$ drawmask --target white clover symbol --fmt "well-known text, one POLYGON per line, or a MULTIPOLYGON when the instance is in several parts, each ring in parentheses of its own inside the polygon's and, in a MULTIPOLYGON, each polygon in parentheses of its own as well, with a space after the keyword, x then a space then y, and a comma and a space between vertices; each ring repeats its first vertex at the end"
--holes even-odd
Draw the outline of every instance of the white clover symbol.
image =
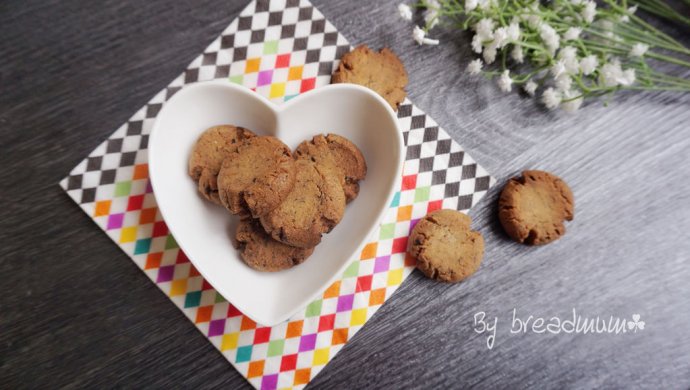
POLYGON ((632 317, 632 321, 628 321, 627 325, 629 330, 634 330, 635 334, 639 328, 639 330, 644 330, 645 326, 645 322, 641 320, 640 319, 640 314, 633 314, 632 317))

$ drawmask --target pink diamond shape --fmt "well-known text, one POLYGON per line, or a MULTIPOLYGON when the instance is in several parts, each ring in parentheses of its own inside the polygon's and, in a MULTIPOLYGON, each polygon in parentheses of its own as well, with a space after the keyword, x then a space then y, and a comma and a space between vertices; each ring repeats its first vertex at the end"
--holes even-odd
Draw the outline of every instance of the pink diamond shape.
POLYGON ((175 266, 172 265, 168 266, 164 266, 159 268, 159 270, 157 278, 156 283, 160 283, 169 281, 173 279, 174 273, 174 267, 175 266))
POLYGON ((374 273, 383 272, 388 270, 389 268, 390 256, 382 256, 384 257, 380 257, 376 258, 374 268, 374 273))
POLYGON ((210 322, 208 334, 209 337, 220 335, 224 333, 225 331, 225 319, 216 319, 218 320, 213 320, 210 322))
POLYGON ((108 219, 107 230, 116 229, 121 228, 123 224, 124 214, 125 213, 117 213, 119 214, 114 214, 110 215, 108 219))
POLYGON ((270 70, 260 71, 258 77, 257 86, 261 86, 266 85, 271 83, 272 79, 272 70, 270 70))

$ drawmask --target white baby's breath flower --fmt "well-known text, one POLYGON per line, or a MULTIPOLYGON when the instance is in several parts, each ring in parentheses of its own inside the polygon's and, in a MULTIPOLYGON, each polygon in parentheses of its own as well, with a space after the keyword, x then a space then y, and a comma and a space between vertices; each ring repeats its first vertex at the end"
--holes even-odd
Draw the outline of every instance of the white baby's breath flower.
POLYGON ((511 92, 513 80, 510 78, 509 74, 509 70, 505 69, 499 78, 497 82, 499 87, 501 91, 506 92, 511 92))
POLYGON ((546 23, 542 23, 540 27, 540 36, 545 45, 550 51, 552 56, 558 48, 560 44, 560 40, 559 36, 555 30, 551 26, 546 23))
POLYGON ((638 8, 638 6, 636 3, 635 5, 628 8, 627 11, 629 15, 634 15, 636 12, 638 8))
POLYGON ((559 51, 558 57, 564 61, 564 65, 566 70, 569 74, 575 74, 579 72, 580 67, 579 62, 577 58, 577 48, 570 46, 566 46, 559 51))
POLYGON ((569 90, 563 93, 563 100, 560 107, 565 111, 569 113, 572 113, 578 110, 582 104, 583 98, 580 91, 575 90, 569 90))
POLYGON ((495 44, 493 43, 490 44, 484 48, 483 55, 484 60, 487 64, 491 64, 495 61, 497 52, 497 48, 495 44))
POLYGON ((493 33, 494 25, 494 21, 488 18, 484 18, 479 21, 474 27, 476 32, 479 36, 482 41, 489 41, 494 38, 493 33))
POLYGON ((439 41, 435 39, 431 39, 426 37, 426 32, 418 26, 415 26, 413 30, 413 38, 417 43, 419 45, 438 45, 439 41))
POLYGON ((578 39, 582 31, 582 29, 577 27, 571 27, 563 34, 563 39, 567 41, 574 40, 578 39))
POLYGON ((480 74, 483 66, 482 60, 477 58, 469 63, 466 69, 468 73, 472 75, 476 75, 480 74))
POLYGON ((593 22, 596 15, 596 4, 595 2, 590 0, 586 2, 584 7, 581 12, 581 15, 584 20, 588 23, 592 23, 593 22))
POLYGON ((558 57, 561 59, 565 59, 565 60, 569 59, 573 59, 575 58, 577 54, 577 50, 575 47, 571 46, 567 46, 560 49, 558 57))
POLYGON ((518 63, 523 63, 524 61, 524 56, 523 51, 521 46, 517 45, 515 45, 512 50, 511 53, 511 57, 518 63))
POLYGON ((566 73, 565 62, 565 61, 561 59, 551 66, 550 71, 550 72, 554 78, 557 78, 566 73))
POLYGON ((426 0, 427 9, 424 14, 424 19, 429 29, 434 27, 439 23, 438 13, 441 7, 440 3, 436 0, 426 0))
POLYGON ((542 101, 547 108, 552 110, 556 108, 561 104, 562 98, 559 92, 550 87, 543 92, 542 97, 542 101))
POLYGON ((575 5, 579 5, 582 4, 583 0, 571 0, 571 4, 575 5))
POLYGON ((607 87, 614 87, 626 81, 623 76, 623 72, 619 62, 614 60, 610 62, 603 65, 600 70, 600 77, 599 75, 600 83, 607 87))
POLYGON ((494 35, 494 41, 495 45, 499 48, 503 48, 508 42, 508 35, 507 31, 505 27, 500 27, 495 30, 494 35))
POLYGON ((478 0, 478 6, 481 10, 485 10, 489 8, 492 4, 492 0, 478 0))
POLYGON ((612 31, 614 28, 614 23, 610 20, 605 19, 601 19, 594 23, 594 24, 604 31, 612 31))
POLYGON ((413 16, 413 14, 411 8, 406 4, 402 3, 398 5, 398 12, 401 18, 407 21, 411 21, 413 16))
POLYGON ((629 86, 633 84, 635 82, 636 78, 635 70, 633 69, 626 69, 623 73, 620 82, 621 85, 625 86, 629 86))
POLYGON ((537 88, 538 86, 533 80, 529 80, 523 87, 524 91, 530 96, 534 96, 537 88))
POLYGON ((598 61, 597 57, 593 55, 590 55, 585 57, 580 60, 580 70, 581 68, 583 74, 585 75, 589 75, 593 73, 596 69, 598 65, 598 61))
POLYGON ((567 74, 563 74, 558 77, 555 80, 556 89, 560 91, 569 91, 572 86, 572 78, 568 75, 567 74))
POLYGON ((478 1, 476 0, 465 0, 465 10, 466 12, 470 12, 477 8, 478 4, 478 1))
POLYGON ((520 38, 521 34, 521 30, 517 21, 513 20, 509 25, 507 29, 507 37, 509 41, 514 42, 518 41, 520 38))
POLYGON ((527 21, 527 24, 532 28, 536 28, 540 26, 542 22, 541 17, 537 14, 523 14, 522 16, 523 20, 527 21))
POLYGON ((483 48, 483 44, 481 39, 478 34, 475 34, 472 39, 471 46, 474 52, 479 54, 480 53, 481 53, 483 48))
POLYGON ((645 54, 649 48, 649 46, 645 44, 641 43, 638 42, 633 45, 629 54, 632 57, 641 57, 645 55, 645 54))

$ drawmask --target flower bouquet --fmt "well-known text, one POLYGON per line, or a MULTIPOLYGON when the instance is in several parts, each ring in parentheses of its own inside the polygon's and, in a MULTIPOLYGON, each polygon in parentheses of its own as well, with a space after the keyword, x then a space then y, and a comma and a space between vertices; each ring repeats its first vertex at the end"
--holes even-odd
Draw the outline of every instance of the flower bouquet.
MULTIPOLYGON (((661 0, 640 0, 636 2, 605 0, 598 3, 591 0, 556 0, 545 2, 533 0, 424 0, 413 6, 424 10, 424 27, 414 26, 413 37, 418 44, 436 45, 440 42, 428 36, 430 30, 440 23, 473 32, 471 43, 472 50, 481 57, 470 61, 466 69, 472 75, 483 75, 497 80, 498 88, 509 93, 514 85, 519 86, 530 96, 537 96, 548 109, 560 108, 570 112, 578 110, 585 98, 611 95, 621 90, 645 90, 690 91, 690 80, 658 70, 657 64, 663 62, 690 69, 690 49, 636 15, 638 7, 646 11, 682 24, 690 21, 661 0)), ((397 8, 402 18, 412 21, 413 13, 409 5, 400 4, 397 8)))

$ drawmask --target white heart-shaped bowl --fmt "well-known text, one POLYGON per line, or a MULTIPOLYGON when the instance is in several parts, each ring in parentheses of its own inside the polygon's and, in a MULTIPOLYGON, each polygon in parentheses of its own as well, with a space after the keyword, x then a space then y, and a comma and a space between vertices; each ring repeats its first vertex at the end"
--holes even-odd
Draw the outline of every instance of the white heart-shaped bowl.
POLYGON ((403 160, 403 142, 396 115, 382 98, 371 90, 352 84, 329 85, 302 94, 280 106, 245 88, 225 81, 212 81, 188 86, 176 93, 161 109, 152 130, 149 145, 149 170, 156 200, 166 223, 181 248, 204 278, 226 299, 244 314, 262 325, 271 326, 284 321, 313 300, 341 275, 347 265, 357 257, 389 207, 400 180, 403 160), (368 167, 367 177, 361 184, 359 196, 347 206, 343 219, 329 234, 325 235, 310 258, 302 264, 289 270, 273 273, 258 272, 245 265, 232 244, 238 220, 223 208, 202 199, 187 171, 188 159, 196 139, 205 129, 218 124, 232 124, 248 128, 260 135, 275 135, 293 149, 301 142, 321 133, 335 133, 346 137, 356 144, 365 156, 368 167))

